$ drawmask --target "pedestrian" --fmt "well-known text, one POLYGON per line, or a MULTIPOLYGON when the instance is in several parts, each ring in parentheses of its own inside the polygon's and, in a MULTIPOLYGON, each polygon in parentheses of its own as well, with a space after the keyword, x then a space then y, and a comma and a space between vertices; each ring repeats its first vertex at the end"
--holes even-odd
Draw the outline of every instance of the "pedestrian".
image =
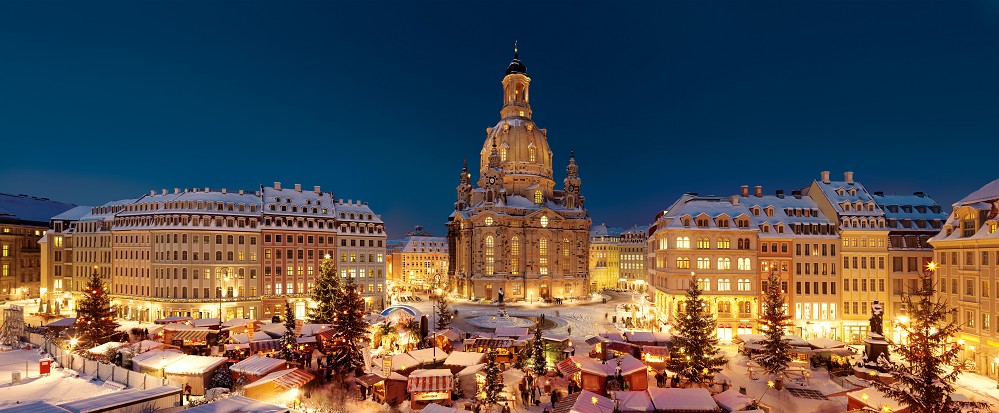
POLYGON ((184 393, 186 397, 186 403, 190 403, 191 394, 192 392, 192 388, 189 383, 186 383, 184 389, 184 393))
POLYGON ((535 386, 536 387, 532 387, 531 393, 531 397, 532 401, 536 406, 540 404, 540 390, 539 388, 535 386))
POLYGON ((505 403, 503 409, 503 413, 511 413, 511 409, 510 408, 509 403, 505 403))
POLYGON ((366 400, 367 396, 367 389, 365 386, 361 385, 362 386, 359 386, 361 398, 361 400, 366 400))
POLYGON ((570 335, 571 337, 572 331, 572 327, 571 325, 567 327, 567 335, 570 335))
POLYGON ((551 408, 554 409, 554 407, 558 400, 558 394, 557 390, 553 389, 550 396, 550 400, 551 408))
POLYGON ((609 314, 607 313, 605 313, 605 321, 607 321, 609 316, 609 314))

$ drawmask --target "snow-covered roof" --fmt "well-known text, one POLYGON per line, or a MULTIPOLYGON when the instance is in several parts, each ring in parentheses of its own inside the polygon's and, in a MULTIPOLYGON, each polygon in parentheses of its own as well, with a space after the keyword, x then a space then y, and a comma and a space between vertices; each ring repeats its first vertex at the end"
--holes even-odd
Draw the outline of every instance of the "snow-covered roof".
POLYGON ((443 365, 454 366, 470 366, 482 363, 485 358, 485 353, 483 353, 455 351, 448 355, 443 365))
POLYGON ((30 401, 32 402, 21 403, 8 406, 4 408, 0 408, 0 413, 66 413, 69 411, 62 408, 43 401, 30 401))
POLYGON ((139 354, 150 351, 150 350, 163 347, 168 345, 161 342, 150 340, 143 340, 143 341, 129 345, 128 348, 135 352, 137 354, 139 354))
POLYGON ((111 341, 113 342, 108 342, 92 348, 87 351, 92 354, 96 354, 100 355, 105 354, 112 349, 116 349, 125 345, 126 343, 111 341))
POLYGON ((272 372, 257 380, 244 386, 244 388, 250 388, 270 383, 272 383, 282 388, 287 389, 298 388, 311 381, 315 378, 312 374, 297 368, 291 368, 272 372))
POLYGON ((130 389, 83 399, 61 404, 58 406, 74 413, 85 413, 110 410, 114 410, 121 407, 146 403, 152 400, 165 397, 169 397, 173 394, 180 394, 181 390, 180 388, 168 386, 163 386, 154 388, 142 390, 136 389, 130 389))
POLYGON ((407 353, 421 364, 431 364, 448 358, 448 354, 441 349, 431 348, 425 348, 427 349, 412 350, 407 353))
POLYGON ((648 391, 657 412, 669 412, 673 411, 684 412, 715 412, 719 407, 707 389, 703 388, 649 388, 648 391))
POLYGON ((621 413, 650 413, 656 411, 647 392, 645 391, 616 391, 614 394, 615 398, 618 402, 619 408, 621 413))
POLYGON ((525 372, 522 370, 514 368, 504 370, 501 374, 503 381, 504 386, 507 387, 513 388, 521 382, 525 376, 525 372))
POLYGON ((65 318, 48 323, 45 327, 67 327, 71 326, 75 324, 76 318, 65 318))
POLYGON ((849 392, 846 394, 848 398, 855 400, 865 405, 878 411, 882 410, 884 406, 889 406, 891 411, 899 411, 904 408, 908 408, 908 405, 901 404, 897 401, 888 397, 874 387, 869 387, 849 392))
POLYGON ((416 359, 407 353, 402 353, 400 354, 392 355, 392 367, 393 371, 404 370, 410 368, 419 366, 420 362, 416 359))
POLYGON ((205 318, 203 319, 195 319, 190 321, 193 326, 197 327, 220 326, 220 318, 205 318))
POLYGON ((87 215, 91 213, 92 206, 77 206, 66 211, 52 217, 51 216, 51 220, 70 221, 77 221, 87 215))
POLYGON ((614 411, 614 401, 608 398, 586 390, 569 395, 557 404, 555 410, 567 411, 570 413, 605 413, 614 411), (569 405, 569 409, 565 409, 564 405, 569 405))
POLYGON ((394 240, 395 246, 394 251, 398 252, 409 253, 438 252, 443 253, 448 253, 448 243, 446 237, 422 236, 411 235, 407 236, 400 240, 394 240))
POLYGON ((974 203, 999 199, 999 179, 996 179, 968 195, 953 205, 966 205, 974 203))
POLYGON ((821 337, 817 337, 807 340, 808 344, 817 349, 839 348, 847 346, 842 342, 832 339, 821 337))
POLYGON ((599 224, 601 225, 596 225, 591 228, 589 235, 591 238, 604 237, 618 237, 625 231, 620 228, 609 227, 604 223, 599 224))
POLYGON ((17 195, 0 193, 0 219, 19 221, 34 224, 38 226, 47 226, 51 218, 74 208, 77 205, 53 201, 48 199, 25 195, 17 195))
POLYGON ((713 396, 718 405, 723 409, 730 412, 739 411, 744 409, 752 403, 754 399, 739 392, 735 387, 726 391, 713 396))
POLYGON ((248 343, 252 341, 257 341, 270 340, 272 337, 266 333, 261 331, 255 331, 252 337, 245 333, 241 333, 237 334, 231 336, 231 340, 237 343, 248 343))
POLYGON ((254 355, 230 366, 229 370, 234 372, 258 376, 266 374, 275 370, 285 365, 286 361, 284 360, 262 356, 254 355))
POLYGON ((457 373, 457 376, 464 376, 474 374, 478 372, 483 370, 487 364, 485 363, 481 363, 466 367, 457 373))
POLYGON ((300 336, 312 336, 322 331, 330 328, 330 324, 310 324, 303 324, 300 330, 300 336))
POLYGON ((250 323, 262 324, 261 322, 244 318, 234 318, 224 321, 226 322, 221 323, 221 327, 226 328, 231 328, 240 327, 250 323))
POLYGON ((185 356, 183 352, 173 349, 159 349, 155 350, 151 350, 134 356, 132 360, 133 363, 145 368, 158 369, 162 368, 175 360, 185 356))
POLYGON ((466 413, 466 410, 460 410, 443 406, 438 404, 430 404, 423 408, 422 413, 466 413))
POLYGON ((584 372, 602 376, 609 376, 617 374, 618 362, 620 358, 621 364, 621 374, 625 375, 644 370, 648 367, 643 362, 630 355, 626 354, 617 358, 613 358, 604 362, 598 361, 588 357, 575 356, 570 358, 576 363, 578 368, 584 372))
POLYGON ((263 402, 245 397, 236 395, 209 403, 184 410, 184 413, 283 413, 290 412, 291 409, 281 406, 263 402))
POLYGON ((174 359, 167 364, 165 368, 165 373, 176 374, 201 374, 213 371, 229 359, 222 357, 201 356, 193 355, 184 355, 186 356, 174 359))
POLYGON ((295 206, 296 212, 289 213, 298 216, 305 216, 318 218, 323 217, 333 217, 336 213, 332 193, 312 190, 304 190, 300 186, 296 187, 276 189, 272 187, 262 187, 263 207, 265 214, 275 213, 279 212, 283 215, 287 215, 290 211, 280 211, 281 206, 288 208, 295 206), (269 209, 273 204, 275 211, 269 209))

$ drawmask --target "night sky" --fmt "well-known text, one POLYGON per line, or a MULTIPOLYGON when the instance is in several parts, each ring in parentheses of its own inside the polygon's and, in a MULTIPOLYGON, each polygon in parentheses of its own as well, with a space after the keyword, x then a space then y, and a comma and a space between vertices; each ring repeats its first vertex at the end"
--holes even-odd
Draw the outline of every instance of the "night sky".
POLYGON ((86 205, 143 195, 151 189, 199 187, 253 189, 263 183, 318 185, 340 197, 367 200, 397 238, 418 223, 440 235, 453 205, 462 158, 468 158, 475 172, 486 129, 499 121, 502 77, 516 40, 533 81, 531 95, 535 121, 549 132, 559 187, 570 150, 574 148, 592 220, 621 228, 645 223, 685 191, 722 195, 737 194, 741 185, 763 185, 765 192, 803 188, 827 169, 839 180, 847 169, 871 190, 897 194, 924 191, 946 206, 999 176, 995 150, 999 135, 999 7, 995 1, 860 1, 579 3, 575 2, 276 2, 230 1, 16 2, 0 2, 0 192, 29 194, 86 205))

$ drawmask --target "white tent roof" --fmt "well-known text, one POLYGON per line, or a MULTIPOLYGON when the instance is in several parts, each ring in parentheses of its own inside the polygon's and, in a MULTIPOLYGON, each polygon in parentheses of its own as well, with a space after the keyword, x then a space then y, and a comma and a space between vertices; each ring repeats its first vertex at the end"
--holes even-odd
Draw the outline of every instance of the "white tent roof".
POLYGON ((289 408, 259 401, 242 396, 233 396, 228 398, 184 410, 184 413, 228 413, 241 412, 264 413, 276 413, 291 412, 289 408))
POLYGON ((474 374, 484 369, 487 363, 482 363, 466 367, 462 370, 458 372, 457 376, 462 377, 474 374))
POLYGON ((104 354, 111 350, 125 345, 125 343, 111 341, 113 342, 108 342, 92 348, 87 351, 93 354, 104 354))
POLYGON ((260 331, 254 332, 252 339, 248 334, 244 333, 236 334, 231 337, 231 340, 237 343, 248 343, 252 341, 270 340, 272 338, 267 334, 260 331))
POLYGON ((440 349, 428 348, 426 349, 414 350, 407 353, 422 364, 428 364, 447 359, 448 354, 440 349))
POLYGON ((469 352, 456 351, 449 354, 444 363, 444 364, 450 366, 470 366, 482 363, 485 359, 485 354, 481 353, 469 352))
POLYGON ((213 371, 219 366, 225 363, 228 359, 224 357, 216 357, 189 355, 183 357, 177 358, 167 364, 165 368, 165 373, 178 374, 201 374, 213 371))
POLYGON ((33 401, 31 402, 21 403, 8 406, 0 409, 0 413, 67 413, 67 410, 43 401, 33 401))
POLYGON ((824 349, 841 348, 846 346, 846 344, 842 342, 832 339, 820 337, 808 339, 808 344, 817 349, 824 349))
POLYGON ((100 411, 112 410, 116 407, 146 403, 150 398, 161 397, 167 397, 172 393, 180 394, 181 389, 169 386, 163 386, 145 390, 131 389, 82 399, 59 405, 59 407, 75 413, 84 413, 100 411))
POLYGON ((739 392, 737 389, 734 388, 713 396, 718 405, 727 411, 737 411, 742 410, 753 402, 754 399, 739 392))
POLYGON ((196 327, 216 326, 220 325, 220 320, 217 318, 208 318, 204 319, 195 319, 190 322, 196 327))
POLYGON ((604 413, 614 411, 614 401, 608 398, 586 390, 582 390, 578 395, 575 401, 568 412, 573 413, 604 413), (593 403, 595 399, 597 403, 593 403))
POLYGON ((285 360, 262 356, 254 355, 231 366, 230 367, 230 371, 257 376, 263 375, 275 370, 286 364, 285 360))
POLYGON ((139 354, 150 351, 150 350, 166 346, 164 343, 156 341, 150 340, 143 340, 143 341, 129 345, 128 347, 136 353, 139 354))
POLYGON ((524 378, 525 374, 522 370, 513 368, 512 368, 502 372, 504 386, 512 389, 516 389, 516 385, 524 378))
POLYGON ((403 370, 413 367, 419 366, 420 362, 407 353, 400 354, 392 355, 392 368, 394 371, 403 370))
POLYGON ((647 392, 643 391, 615 391, 615 397, 618 401, 620 410, 623 413, 639 413, 637 412, 649 413, 654 412, 655 409, 647 392))
POLYGON ((163 368, 175 359, 178 359, 185 356, 185 354, 178 350, 170 349, 160 349, 156 350, 151 350, 137 355, 133 357, 132 362, 142 367, 157 369, 163 368))
POLYGON ((718 406, 707 389, 701 388, 648 388, 648 392, 657 411, 664 412, 674 411, 693 412, 701 411, 708 412, 715 412, 718 406))

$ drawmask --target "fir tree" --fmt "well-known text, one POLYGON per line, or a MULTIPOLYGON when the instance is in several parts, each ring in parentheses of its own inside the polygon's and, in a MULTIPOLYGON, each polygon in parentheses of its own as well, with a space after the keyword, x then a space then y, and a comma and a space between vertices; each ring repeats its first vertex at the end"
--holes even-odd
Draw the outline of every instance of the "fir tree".
POLYGON ((444 330, 450 327, 453 317, 453 312, 445 295, 442 293, 437 295, 435 309, 437 318, 436 327, 437 330, 444 330))
POLYGON ((77 348, 89 348, 109 342, 113 339, 118 325, 114 320, 114 316, 111 306, 108 292, 95 269, 87 285, 79 305, 78 316, 75 325, 78 332, 78 339, 81 343, 77 348))
POLYGON ((319 272, 316 282, 310 293, 310 298, 316 306, 310 310, 309 318, 310 323, 319 324, 331 324, 335 310, 334 305, 342 287, 341 277, 337 274, 337 269, 334 260, 327 254, 320 265, 319 272))
POLYGON ((542 336, 541 323, 543 319, 539 322, 534 335, 534 339, 532 343, 533 369, 537 376, 543 376, 547 370, 547 360, 545 352, 545 344, 542 336))
POLYGON ((761 317, 762 326, 765 336, 761 343, 763 349, 762 354, 755 359, 764 370, 771 374, 779 376, 783 374, 791 360, 791 350, 790 339, 784 337, 790 318, 785 309, 786 297, 781 288, 780 277, 775 270, 770 273, 765 291, 763 315, 761 317))
POLYGON ((296 332, 295 334, 296 325, 294 312, 291 304, 287 301, 285 301, 285 331, 281 338, 281 351, 282 355, 286 360, 290 360, 293 354, 295 353, 297 345, 296 332))
POLYGON ((219 388, 232 389, 232 376, 230 370, 228 366, 222 366, 215 370, 212 376, 211 381, 211 388, 219 388))
POLYGON ((335 304, 336 314, 332 321, 332 328, 335 332, 333 336, 332 352, 333 356, 333 370, 342 376, 364 365, 363 355, 360 349, 361 343, 366 340, 368 332, 368 325, 363 318, 365 314, 365 305, 352 279, 348 279, 335 304))
MULTIPOLYGON (((952 343, 953 338, 962 328, 956 321, 957 308, 951 307, 938 296, 934 298, 934 285, 928 275, 921 280, 916 290, 902 294, 902 308, 908 309, 909 322, 900 326, 907 338, 907 343, 889 342, 900 357, 901 361, 892 361, 885 358, 879 358, 879 364, 897 380, 889 384, 876 380, 872 381, 873 386, 890 398, 909 406, 912 413, 949 413, 972 412, 990 407, 987 403, 958 401, 951 399, 961 369, 956 362, 962 349, 952 343)), ((926 268, 932 272, 936 266, 931 262, 926 268)))
POLYGON ((490 406, 496 404, 498 397, 503 385, 499 380, 500 371, 496 361, 497 352, 494 347, 487 352, 487 364, 485 367, 485 377, 483 385, 483 401, 486 406, 490 406))
POLYGON ((677 313, 675 323, 675 332, 673 338, 673 344, 670 348, 670 357, 666 365, 669 370, 675 372, 689 382, 699 383, 705 380, 709 373, 719 372, 721 368, 727 361, 718 348, 718 339, 715 334, 716 325, 714 318, 707 310, 706 302, 701 296, 702 290, 692 277, 687 292, 684 310, 677 313))

